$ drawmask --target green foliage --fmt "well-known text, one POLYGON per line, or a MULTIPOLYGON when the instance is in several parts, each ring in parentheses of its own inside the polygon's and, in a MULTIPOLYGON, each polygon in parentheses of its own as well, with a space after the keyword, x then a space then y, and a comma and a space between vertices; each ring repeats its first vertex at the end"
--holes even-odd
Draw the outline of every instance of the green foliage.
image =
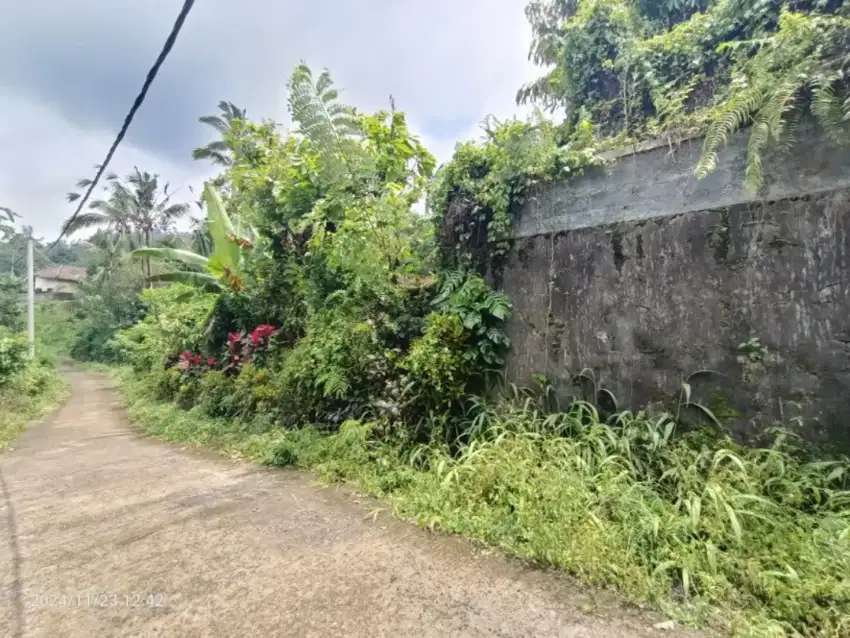
POLYGON ((426 327, 424 335, 412 343, 409 353, 401 362, 401 367, 408 373, 409 393, 413 396, 407 412, 412 414, 419 413, 423 418, 439 410, 449 411, 465 397, 467 384, 473 370, 471 363, 465 356, 466 352, 467 332, 460 317, 454 314, 435 313, 426 316, 426 327))
MULTIPOLYGON (((6 378, 0 370, 0 451, 6 449, 26 427, 29 422, 35 420, 54 407, 66 391, 66 385, 53 365, 22 359, 22 365, 15 364, 12 376, 6 378)), ((7 337, 0 336, 0 369, 4 366, 3 361, 8 358, 7 337)), ((26 353, 26 342, 23 341, 24 354, 26 353)))
POLYGON ((117 331, 132 325, 144 315, 144 307, 137 296, 144 286, 143 274, 129 264, 123 263, 114 268, 108 277, 101 283, 86 283, 82 287, 77 316, 75 338, 70 350, 71 356, 77 360, 106 362, 115 360, 116 354, 108 344, 117 331))
POLYGON ((78 325, 77 314, 79 309, 77 301, 42 300, 35 303, 36 353, 38 357, 56 364, 70 357, 71 349, 77 338, 78 325))
POLYGON ((330 427, 336 426, 347 418, 360 416, 368 410, 374 393, 380 388, 386 368, 386 357, 373 320, 356 321, 345 313, 332 311, 318 315, 310 322, 306 333, 290 351, 284 353, 280 367, 275 376, 275 382, 281 401, 278 409, 283 424, 298 425, 314 422, 325 423, 330 427))
POLYGON ((715 169, 718 151, 738 129, 751 124, 747 156, 746 185, 756 191, 762 184, 762 156, 771 143, 785 149, 793 146, 802 116, 809 111, 835 143, 844 144, 850 139, 846 122, 850 117, 850 96, 847 92, 847 51, 850 44, 850 20, 842 16, 795 13, 783 8, 777 32, 749 41, 726 42, 719 50, 730 52, 735 62, 729 100, 720 108, 707 133, 702 157, 697 169, 697 177, 703 177, 715 169))
MULTIPOLYGON (((213 243, 213 252, 209 257, 185 250, 165 247, 136 249, 131 255, 138 258, 176 261, 191 266, 203 268, 205 272, 189 271, 175 271, 149 275, 148 281, 173 282, 198 286, 214 290, 229 289, 238 292, 244 287, 244 261, 243 252, 253 248, 253 243, 250 238, 242 236, 243 228, 239 234, 227 213, 220 195, 211 182, 204 185, 204 196, 207 206, 207 227, 213 243)), ((245 229, 251 238, 254 234, 251 229, 245 229)))
MULTIPOLYGON (((208 445, 261 462, 311 469, 327 480, 350 480, 367 492, 385 498, 397 514, 425 526, 480 539, 508 553, 566 569, 586 583, 615 587, 634 600, 652 603, 684 621, 709 624, 738 636, 796 635, 837 637, 847 635, 850 595, 845 575, 850 567, 850 465, 847 460, 810 462, 780 433, 769 448, 747 449, 725 438, 708 438, 702 433, 679 435, 672 416, 622 412, 604 422, 590 404, 576 403, 563 412, 548 412, 536 399, 496 406, 482 405, 470 415, 470 440, 451 455, 441 440, 413 449, 379 441, 382 422, 344 421, 336 433, 325 436, 312 427, 293 431, 266 428, 262 422, 219 419, 151 402, 144 381, 124 385, 132 400, 131 415, 153 434, 170 440, 208 445)), ((457 319, 443 315, 429 321, 428 332, 444 342, 459 334, 457 319)))
POLYGON ((440 168, 430 193, 429 208, 435 218, 444 266, 476 270, 483 274, 489 271, 497 271, 509 248, 512 215, 523 205, 535 186, 553 180, 581 174, 586 167, 601 164, 601 158, 595 153, 592 126, 588 121, 582 121, 567 135, 537 111, 528 123, 512 120, 503 123, 491 118, 484 122, 485 139, 483 143, 470 142, 458 144, 452 160, 440 168))
POLYGON ((14 334, 0 328, 0 386, 6 385, 18 374, 26 367, 28 354, 28 346, 27 339, 22 335, 14 334))
POLYGON ((611 145, 633 139, 663 136, 669 139, 707 132, 704 154, 696 170, 700 178, 712 171, 717 161, 717 152, 739 128, 751 126, 746 184, 756 190, 762 182, 762 156, 770 147, 791 148, 801 116, 809 112, 835 141, 846 143, 848 21, 844 0, 752 0, 573 0, 533 0, 527 10, 534 37, 530 57, 540 65, 556 67, 518 93, 518 101, 535 101, 551 109, 565 109, 568 124, 589 117, 598 132, 615 137, 606 143, 611 145))
POLYGON ((197 291, 190 287, 179 285, 174 285, 167 288, 156 288, 144 290, 140 296, 144 311, 144 319, 117 333, 109 346, 120 360, 131 364, 137 371, 162 370, 165 357, 174 353, 199 349, 203 341, 203 336, 215 299, 215 295, 197 291))
POLYGON ((461 324, 466 332, 465 344, 467 348, 463 356, 473 369, 481 372, 500 368, 503 362, 502 356, 511 343, 504 331, 504 325, 510 315, 512 306, 506 295, 492 291, 480 276, 466 274, 459 272, 446 272, 439 294, 431 303, 442 312, 459 317, 461 324))
POLYGON ((20 278, 4 275, 0 275, 0 327, 4 327, 12 331, 18 331, 24 328, 24 307, 23 302, 25 298, 25 287, 23 282, 20 278))

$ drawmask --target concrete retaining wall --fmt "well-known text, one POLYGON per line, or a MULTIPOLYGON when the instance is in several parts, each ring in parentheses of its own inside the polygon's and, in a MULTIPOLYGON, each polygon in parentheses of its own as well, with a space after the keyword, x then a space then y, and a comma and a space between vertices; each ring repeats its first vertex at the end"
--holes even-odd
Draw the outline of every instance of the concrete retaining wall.
POLYGON ((594 371, 598 381, 616 396, 621 406, 639 407, 651 403, 674 404, 682 382, 699 369, 717 373, 692 376, 693 398, 730 418, 728 427, 740 438, 754 438, 779 415, 802 415, 806 421, 799 430, 808 438, 850 448, 850 153, 810 135, 791 155, 767 160, 765 191, 756 196, 742 188, 747 140, 738 137, 721 155, 717 172, 699 182, 692 175, 701 147, 700 140, 619 156, 611 166, 594 170, 576 180, 544 188, 531 197, 515 222, 514 245, 503 275, 503 286, 516 307, 509 330, 514 343, 507 365, 509 379, 527 384, 535 373, 547 374, 563 397, 574 393, 571 377, 586 367, 594 371), (738 345, 757 337, 765 349, 738 349, 738 345))

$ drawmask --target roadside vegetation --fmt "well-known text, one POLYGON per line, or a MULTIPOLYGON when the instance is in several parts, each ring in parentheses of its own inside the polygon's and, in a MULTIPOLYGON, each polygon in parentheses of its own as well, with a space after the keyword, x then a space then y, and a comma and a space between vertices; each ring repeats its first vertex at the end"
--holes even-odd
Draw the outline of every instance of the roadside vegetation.
POLYGON ((24 323, 24 313, 21 301, 24 288, 20 280, 9 276, 0 276, 0 346, 0 451, 6 449, 23 431, 29 423, 53 409, 65 394, 67 386, 58 374, 54 352, 48 346, 33 360, 28 359, 28 342, 22 330, 24 323))
POLYGON ((378 113, 367 114, 342 102, 330 75, 299 64, 287 82, 292 127, 252 120, 231 102, 220 103, 220 115, 201 118, 221 135, 193 155, 221 169, 204 188, 191 233, 174 232, 175 219, 189 214, 148 172, 112 178, 89 215, 68 228, 96 227, 83 297, 71 309, 74 327, 58 340, 75 359, 122 366, 118 378, 133 420, 155 437, 214 448, 258 462, 309 469, 329 481, 348 481, 386 501, 396 514, 424 526, 480 539, 508 553, 567 570, 586 583, 615 588, 630 599, 652 604, 684 622, 715 627, 739 636, 850 636, 850 466, 845 458, 816 459, 777 424, 768 447, 741 447, 724 433, 723 416, 691 402, 687 387, 662 415, 597 405, 598 390, 558 403, 544 377, 531 390, 510 386, 501 376, 512 302, 498 290, 500 269, 509 250, 511 220, 533 188, 551 179, 565 181, 602 162, 601 147, 693 127, 708 134, 700 172, 709 172, 716 151, 740 127, 750 125, 750 162, 741 178, 758 188, 766 143, 788 144, 792 121, 810 111, 838 140, 846 120, 845 67, 832 44, 845 32, 843 2, 639 2, 635 0, 532 1, 536 60, 554 64, 545 77, 519 94, 566 116, 557 124, 538 111, 528 122, 486 120, 481 141, 459 143, 451 161, 438 168, 393 101, 378 113), (684 407, 696 409, 701 419, 684 421, 684 407), (427 198, 428 217, 415 210, 427 198))

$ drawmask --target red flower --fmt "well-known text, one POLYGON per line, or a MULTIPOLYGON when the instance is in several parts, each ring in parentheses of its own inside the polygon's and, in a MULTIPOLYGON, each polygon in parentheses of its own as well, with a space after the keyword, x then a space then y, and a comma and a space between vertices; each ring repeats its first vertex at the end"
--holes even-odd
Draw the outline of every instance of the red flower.
POLYGON ((210 367, 214 367, 215 365, 215 359, 213 358, 209 358, 207 362, 208 366, 210 367))
POLYGON ((185 351, 181 354, 181 358, 185 361, 190 361, 192 356, 190 352, 186 351, 185 351))
POLYGON ((251 338, 254 345, 257 346, 261 340, 266 340, 277 330, 274 326, 266 324, 262 324, 255 327, 255 328, 251 334, 251 338))
POLYGON ((232 332, 228 334, 228 344, 232 346, 233 345, 237 343, 241 340, 241 335, 238 333, 232 333, 232 332))
POLYGON ((201 356, 199 355, 195 355, 193 358, 193 363, 196 364, 196 365, 201 363, 201 356))

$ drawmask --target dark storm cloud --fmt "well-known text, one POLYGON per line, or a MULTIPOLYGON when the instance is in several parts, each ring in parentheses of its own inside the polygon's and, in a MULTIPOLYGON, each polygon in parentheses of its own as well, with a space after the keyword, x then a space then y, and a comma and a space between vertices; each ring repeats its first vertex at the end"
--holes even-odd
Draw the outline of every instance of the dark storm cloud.
MULTIPOLYGON (((285 82, 295 64, 303 58, 314 68, 330 67, 345 100, 367 111, 387 107, 391 93, 415 130, 442 160, 449 155, 457 139, 477 133, 477 122, 491 110, 505 116, 514 111, 513 96, 518 85, 527 79, 527 30, 521 10, 527 0, 298 0, 198 0, 179 38, 115 158, 113 168, 124 173, 137 162, 176 184, 196 183, 209 169, 190 160, 191 149, 211 139, 212 131, 197 122, 199 116, 215 112, 218 100, 229 100, 246 109, 252 118, 285 119, 285 82)), ((69 212, 63 196, 78 178, 91 174, 91 165, 101 160, 179 12, 183 0, 0 0, 0 148, 8 152, 0 153, 0 204, 26 209, 45 235, 69 212)))

